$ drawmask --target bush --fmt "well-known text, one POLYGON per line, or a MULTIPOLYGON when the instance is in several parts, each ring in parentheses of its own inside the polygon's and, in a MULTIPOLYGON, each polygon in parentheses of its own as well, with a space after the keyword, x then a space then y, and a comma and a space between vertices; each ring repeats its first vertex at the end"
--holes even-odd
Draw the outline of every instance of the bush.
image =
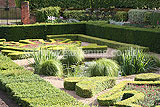
POLYGON ((129 21, 132 23, 141 24, 145 22, 144 17, 145 17, 145 13, 148 11, 146 10, 132 9, 130 11, 129 9, 128 15, 129 21))
POLYGON ((154 10, 147 12, 145 13, 145 17, 144 18, 147 23, 153 25, 160 25, 160 17, 159 19, 160 15, 160 11, 152 11, 154 10))
POLYGON ((42 8, 37 10, 36 13, 36 21, 39 22, 45 22, 47 20, 48 16, 60 17, 58 16, 60 16, 60 12, 61 8, 59 7, 45 7, 47 8, 42 8))
POLYGON ((56 60, 48 60, 46 61, 45 61, 41 64, 39 72, 39 74, 53 76, 62 76, 63 72, 63 67, 60 61, 56 60))
POLYGON ((68 10, 63 12, 63 17, 69 19, 75 19, 81 21, 86 20, 86 11, 84 10, 68 10))
POLYGON ((142 73, 146 72, 155 68, 156 66, 157 68, 157 62, 152 58, 153 57, 149 55, 144 53, 144 52, 138 49, 128 48, 130 49, 119 51, 121 53, 117 53, 116 57, 115 59, 117 60, 121 67, 121 71, 122 75, 128 75, 142 73))
POLYGON ((117 11, 115 15, 115 20, 118 21, 128 21, 128 13, 124 11, 117 11))
POLYGON ((89 66, 87 70, 87 71, 91 73, 91 76, 105 76, 114 77, 118 77, 119 73, 119 69, 120 69, 118 64, 114 61, 109 59, 103 59, 105 58, 101 59, 100 59, 96 61, 93 61, 89 66))

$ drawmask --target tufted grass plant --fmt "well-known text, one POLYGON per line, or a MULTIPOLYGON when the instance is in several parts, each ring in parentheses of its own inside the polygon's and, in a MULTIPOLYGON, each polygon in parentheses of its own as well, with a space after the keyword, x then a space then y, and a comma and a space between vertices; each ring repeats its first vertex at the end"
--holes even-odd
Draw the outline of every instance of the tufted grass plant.
POLYGON ((155 56, 154 58, 153 56, 143 52, 143 50, 131 48, 129 48, 125 50, 120 50, 119 53, 118 52, 115 58, 121 67, 121 74, 124 75, 128 75, 142 73, 147 72, 156 68, 158 64, 158 60, 155 56))
POLYGON ((96 60, 98 61, 93 61, 89 66, 87 70, 87 71, 91 73, 91 76, 105 76, 114 77, 118 77, 119 73, 120 66, 119 68, 119 66, 114 60, 102 58, 103 59, 96 60))

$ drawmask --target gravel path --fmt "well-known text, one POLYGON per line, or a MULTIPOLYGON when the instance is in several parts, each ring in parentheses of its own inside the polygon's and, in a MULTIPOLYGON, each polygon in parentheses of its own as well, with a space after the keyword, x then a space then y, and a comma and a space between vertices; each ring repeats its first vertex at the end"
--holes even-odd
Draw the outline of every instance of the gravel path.
MULTIPOLYGON (((108 91, 110 89, 107 89, 96 95, 91 98, 84 98, 80 97, 77 95, 76 95, 75 91, 71 91, 64 89, 63 83, 64 83, 63 79, 57 78, 59 77, 49 76, 41 76, 43 79, 51 83, 51 84, 57 88, 58 88, 66 92, 75 98, 79 101, 85 104, 89 104, 91 107, 93 105, 98 106, 98 104, 97 100, 96 100, 98 96, 108 91)), ((133 76, 122 77, 124 78, 119 78, 116 82, 117 84, 122 81, 128 80, 129 81, 133 81, 135 76, 136 75, 131 75, 133 76)), ((101 107, 100 105, 99 107, 101 107)))

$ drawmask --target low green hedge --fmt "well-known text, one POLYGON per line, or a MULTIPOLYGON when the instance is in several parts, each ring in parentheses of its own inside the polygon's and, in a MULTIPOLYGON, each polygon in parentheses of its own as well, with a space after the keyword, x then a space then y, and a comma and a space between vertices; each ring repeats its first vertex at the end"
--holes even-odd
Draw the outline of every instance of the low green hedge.
MULTIPOLYGON (((0 54, 0 63, 2 63, 0 66, 0 88, 7 92, 18 104, 19 106, 28 107, 49 107, 56 106, 54 107, 62 106, 60 107, 75 106, 79 106, 81 107, 85 104, 83 104, 79 102, 74 98, 68 94, 61 90, 56 88, 48 82, 42 79, 38 75, 34 74, 30 71, 26 71, 23 67, 20 67, 11 60, 11 59, 0 54)), ((86 106, 84 107, 89 107, 89 105, 84 105, 86 106)))
POLYGON ((81 34, 65 34, 61 35, 47 35, 47 39, 62 38, 70 38, 72 40, 79 40, 84 42, 97 43, 99 45, 105 45, 112 48, 117 48, 115 49, 122 47, 131 47, 138 48, 142 49, 146 51, 149 51, 149 48, 145 47, 132 44, 130 44, 122 43, 110 40, 100 38, 94 37, 89 36, 81 34))
POLYGON ((102 91, 106 89, 111 88, 115 85, 115 78, 103 77, 77 77, 79 78, 75 77, 70 77, 72 78, 68 78, 64 80, 64 88, 68 90, 75 90, 76 94, 81 97, 88 98, 89 98, 102 91))
POLYGON ((103 94, 99 96, 98 96, 97 100, 99 104, 99 105, 103 106, 107 106, 111 104, 111 105, 118 106, 123 106, 127 107, 125 106, 129 107, 127 106, 132 107, 142 107, 139 105, 134 105, 133 102, 135 102, 139 99, 143 100, 144 95, 142 94, 144 93, 140 93, 135 96, 131 97, 128 99, 121 101, 117 100, 119 101, 114 101, 116 100, 112 99, 112 97, 116 97, 117 96, 121 94, 119 93, 123 93, 124 88, 125 90, 126 85, 131 84, 142 85, 146 84, 151 85, 160 85, 160 81, 123 81, 121 82, 115 86, 110 90, 103 94), (118 95, 117 93, 118 91, 118 95), (109 100, 110 99, 112 100, 109 100), (110 103, 111 102, 113 103, 110 103))
POLYGON ((77 83, 81 81, 87 77, 71 77, 69 78, 64 79, 64 87, 66 90, 70 90, 74 91, 75 89, 76 83, 77 83))
POLYGON ((152 73, 148 73, 146 74, 140 74, 136 75, 135 79, 133 80, 138 81, 159 81, 160 79, 160 75, 158 74, 152 73))
POLYGON ((140 105, 134 106, 133 105, 133 103, 135 103, 139 101, 143 101, 145 96, 143 93, 140 93, 134 90, 132 91, 126 91, 118 92, 106 98, 104 103, 106 104, 104 105, 111 106, 115 106, 113 105, 120 106, 128 106, 137 107, 142 107, 140 105), (123 94, 133 94, 133 96, 129 98, 122 101, 121 102, 121 98, 125 95, 123 94))

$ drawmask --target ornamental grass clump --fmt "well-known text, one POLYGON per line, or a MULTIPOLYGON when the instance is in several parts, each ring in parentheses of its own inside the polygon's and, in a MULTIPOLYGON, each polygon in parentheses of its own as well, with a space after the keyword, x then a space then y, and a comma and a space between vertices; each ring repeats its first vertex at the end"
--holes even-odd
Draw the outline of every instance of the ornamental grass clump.
POLYGON ((45 49, 41 49, 37 51, 35 50, 31 56, 33 57, 34 61, 34 69, 36 73, 38 73, 40 68, 41 68, 41 64, 42 64, 47 61, 50 60, 58 60, 58 53, 56 53, 52 51, 45 49))
POLYGON ((63 72, 63 67, 60 61, 59 60, 51 59, 53 60, 48 60, 42 63, 42 65, 40 67, 39 74, 53 76, 62 76, 63 72))
POLYGON ((77 65, 81 63, 84 59, 84 53, 82 49, 82 48, 74 46, 75 45, 69 45, 71 46, 67 46, 63 53, 63 57, 62 60, 63 64, 66 64, 68 66, 73 65, 77 65))
POLYGON ((152 70, 156 68, 158 64, 157 64, 159 59, 148 54, 143 52, 143 50, 136 49, 132 48, 127 48, 129 49, 123 50, 121 52, 121 50, 117 53, 115 58, 121 67, 121 74, 124 75, 128 75, 142 73, 152 70))
POLYGON ((87 70, 91 73, 91 76, 105 76, 114 77, 118 77, 119 73, 120 66, 119 68, 119 66, 114 60, 108 59, 102 58, 104 59, 100 59, 96 61, 93 61, 89 66, 87 70))

